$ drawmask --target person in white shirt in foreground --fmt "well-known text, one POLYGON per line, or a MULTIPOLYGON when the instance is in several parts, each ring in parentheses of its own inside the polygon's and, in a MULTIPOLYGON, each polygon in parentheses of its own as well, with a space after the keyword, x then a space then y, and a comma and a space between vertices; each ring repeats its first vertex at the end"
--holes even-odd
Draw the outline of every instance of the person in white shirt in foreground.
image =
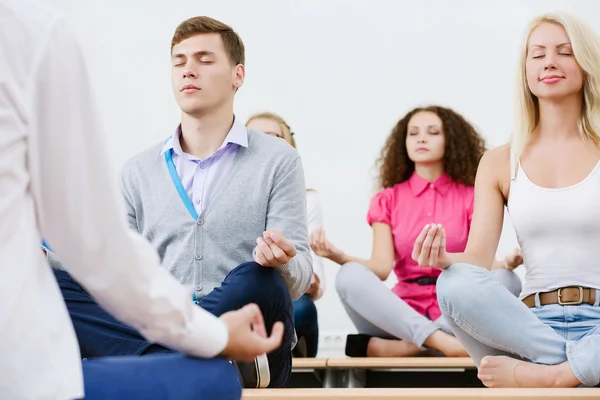
POLYGON ((227 359, 249 361, 280 346, 283 324, 277 323, 268 338, 259 308, 251 304, 218 318, 190 302, 189 293, 161 266, 155 249, 128 227, 124 209, 110 170, 101 122, 95 107, 89 78, 79 46, 59 13, 48 6, 35 4, 25 0, 0 0, 0 222, 0 324, 3 330, 0 345, 0 392, 3 398, 18 399, 176 398, 181 399, 240 399, 241 387, 235 368, 227 359), (146 339, 174 349, 181 353, 136 357, 98 358, 82 363, 76 337, 58 286, 39 246, 42 237, 50 242, 72 276, 107 310, 117 318, 139 330, 146 339))

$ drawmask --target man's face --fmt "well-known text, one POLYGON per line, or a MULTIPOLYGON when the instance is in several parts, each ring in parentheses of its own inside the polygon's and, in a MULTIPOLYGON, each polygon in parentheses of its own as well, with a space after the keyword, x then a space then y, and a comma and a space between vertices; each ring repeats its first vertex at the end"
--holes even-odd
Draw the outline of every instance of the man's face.
POLYGON ((205 112, 218 107, 232 100, 236 90, 243 82, 245 68, 241 65, 234 66, 225 49, 221 36, 217 33, 203 33, 191 37, 182 41, 172 48, 172 86, 178 104, 182 111, 190 115, 201 115, 205 112))

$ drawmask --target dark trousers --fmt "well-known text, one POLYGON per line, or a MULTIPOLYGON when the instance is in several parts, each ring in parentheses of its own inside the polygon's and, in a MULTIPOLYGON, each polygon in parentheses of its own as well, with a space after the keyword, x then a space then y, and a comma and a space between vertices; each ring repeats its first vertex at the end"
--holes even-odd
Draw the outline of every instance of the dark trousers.
POLYGON ((294 317, 294 322, 297 335, 299 340, 303 337, 306 344, 306 357, 316 357, 318 350, 319 331, 317 310, 313 300, 307 295, 305 295, 297 300, 293 301, 294 317))
MULTIPOLYGON (((269 334, 274 323, 279 320, 285 324, 284 337, 281 346, 267 355, 270 369, 271 379, 270 387, 285 387, 291 373, 291 347, 294 335, 293 310, 289 292, 281 276, 272 268, 263 267, 254 262, 242 264, 230 272, 221 285, 199 301, 199 306, 217 316, 229 311, 238 309, 249 303, 257 303, 263 314, 266 327, 269 334)), ((68 308, 78 338, 82 358, 90 359, 97 357, 133 355, 146 355, 158 353, 172 353, 161 345, 148 343, 136 330, 118 321, 99 306, 83 288, 65 271, 53 270, 68 308)))

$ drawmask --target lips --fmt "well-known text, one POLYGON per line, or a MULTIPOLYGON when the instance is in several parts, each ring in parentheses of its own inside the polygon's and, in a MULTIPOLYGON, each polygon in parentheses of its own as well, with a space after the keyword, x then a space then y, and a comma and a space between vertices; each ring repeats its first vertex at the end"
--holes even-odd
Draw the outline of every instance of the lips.
POLYGON ((560 81, 565 78, 564 77, 559 75, 548 75, 550 76, 546 76, 540 79, 541 82, 546 83, 555 83, 560 81))
POLYGON ((186 85, 179 91, 184 92, 194 92, 199 90, 201 89, 193 85, 186 85))

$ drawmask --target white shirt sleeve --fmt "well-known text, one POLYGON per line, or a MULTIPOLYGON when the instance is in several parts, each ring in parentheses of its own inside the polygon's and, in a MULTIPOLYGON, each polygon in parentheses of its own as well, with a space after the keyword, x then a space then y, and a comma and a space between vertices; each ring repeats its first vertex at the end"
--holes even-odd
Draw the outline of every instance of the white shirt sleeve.
MULTIPOLYGON (((323 221, 321 204, 317 192, 313 191, 307 191, 306 195, 307 201, 307 224, 309 236, 317 229, 323 227, 323 221)), ((311 254, 313 261, 313 269, 320 279, 320 290, 318 296, 313 300, 316 300, 322 296, 326 288, 326 283, 323 259, 316 255, 311 249, 311 254)))
POLYGON ((145 240, 129 228, 122 199, 118 194, 116 176, 109 166, 102 123, 95 106, 90 81, 79 46, 63 22, 54 25, 46 45, 40 52, 28 93, 31 113, 27 118, 31 128, 30 151, 31 189, 34 193, 41 233, 72 275, 100 305, 117 318, 135 328, 147 339, 193 356, 212 358, 223 350, 228 340, 228 332, 224 322, 192 303, 191 294, 161 265, 155 249, 145 240))

